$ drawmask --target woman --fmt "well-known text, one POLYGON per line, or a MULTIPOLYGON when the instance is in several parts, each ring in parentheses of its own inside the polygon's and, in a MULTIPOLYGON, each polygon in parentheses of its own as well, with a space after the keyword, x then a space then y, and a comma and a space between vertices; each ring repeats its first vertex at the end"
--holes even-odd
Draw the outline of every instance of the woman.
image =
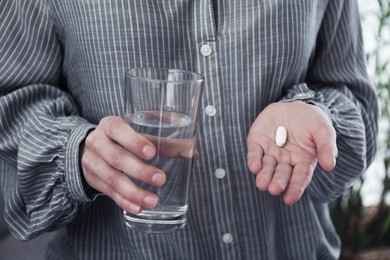
POLYGON ((363 173, 375 155, 378 110, 375 92, 366 72, 357 1, 324 0, 270 1, 109 1, 105 0, 33 1, 1 1, 0 71, 1 115, 0 157, 10 168, 2 171, 2 183, 7 205, 5 217, 12 233, 19 239, 28 239, 50 230, 65 226, 67 230, 57 243, 52 244, 47 254, 49 259, 336 259, 340 251, 340 241, 330 220, 327 203, 338 197, 363 173), (122 219, 122 209, 136 214, 144 207, 152 208, 158 204, 159 198, 135 186, 122 172, 157 186, 165 185, 166 173, 142 163, 141 159, 155 156, 155 147, 123 122, 123 73, 128 67, 147 67, 169 67, 195 71, 204 75, 205 79, 198 144, 199 158, 195 166, 188 221, 184 229, 175 233, 159 235, 148 235, 127 228, 122 219), (281 148, 274 143, 275 132, 278 126, 287 127, 287 143, 281 148))

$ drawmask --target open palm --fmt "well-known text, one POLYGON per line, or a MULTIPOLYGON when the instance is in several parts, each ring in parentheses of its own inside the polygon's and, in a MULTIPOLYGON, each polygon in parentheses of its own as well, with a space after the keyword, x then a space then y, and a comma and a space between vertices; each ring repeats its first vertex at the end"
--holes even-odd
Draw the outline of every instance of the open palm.
POLYGON ((333 169, 335 165, 335 159, 337 155, 336 138, 336 134, 327 115, 318 107, 299 101, 284 103, 274 103, 270 105, 261 112, 252 125, 248 135, 247 142, 248 147, 247 162, 250 171, 257 175, 256 180, 256 186, 263 191, 267 190, 273 195, 278 195, 284 193, 284 200, 286 204, 292 204, 299 200, 312 179, 313 173, 318 162, 325 171, 329 171, 333 169), (275 145, 275 134, 276 130, 279 126, 283 126, 287 128, 288 135, 286 144, 282 147, 275 145))

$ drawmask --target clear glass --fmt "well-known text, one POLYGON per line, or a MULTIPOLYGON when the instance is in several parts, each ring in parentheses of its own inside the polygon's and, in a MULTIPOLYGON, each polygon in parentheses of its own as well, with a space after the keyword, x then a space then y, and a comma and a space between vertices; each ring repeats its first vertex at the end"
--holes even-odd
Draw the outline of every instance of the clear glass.
POLYGON ((149 233, 162 233, 175 231, 184 227, 187 220, 188 198, 190 191, 197 132, 197 117, 201 99, 203 77, 199 74, 192 72, 174 69, 158 68, 133 68, 126 73, 125 88, 126 105, 124 119, 131 127, 149 139, 157 147, 157 154, 155 158, 145 161, 164 171, 167 175, 167 182, 161 187, 155 187, 133 179, 131 180, 142 188, 157 194, 160 198, 160 204, 154 209, 144 208, 138 216, 124 211, 124 218, 127 225, 132 228, 149 233))

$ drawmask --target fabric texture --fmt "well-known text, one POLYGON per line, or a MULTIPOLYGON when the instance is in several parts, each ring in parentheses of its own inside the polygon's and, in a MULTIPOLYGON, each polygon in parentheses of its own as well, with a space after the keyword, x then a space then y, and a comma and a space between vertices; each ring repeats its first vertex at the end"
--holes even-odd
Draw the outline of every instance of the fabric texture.
POLYGON ((11 234, 7 228, 5 221, 3 217, 4 209, 4 201, 2 197, 2 193, 0 193, 0 260, 41 260, 45 259, 45 254, 47 250, 48 244, 54 237, 57 233, 57 231, 53 232, 48 232, 34 238, 28 241, 19 241, 11 234))
POLYGON ((327 204, 339 196, 363 173, 375 155, 378 112, 376 94, 366 72, 357 1, 349 0, 240 1, 228 0, 135 1, 81 0, 1 0, 0 5, 0 159, 0 179, 6 204, 5 217, 10 230, 17 239, 26 240, 66 225, 67 231, 60 234, 47 253, 48 259, 256 259, 337 259, 340 252, 340 241, 331 222, 327 204), (122 116, 124 111, 124 74, 127 69, 142 66, 167 67, 195 71, 205 76, 198 141, 199 160, 195 163, 188 222, 184 229, 173 234, 149 235, 128 229, 122 220, 122 210, 106 197, 90 197, 84 192, 79 163, 79 146, 89 131, 94 128, 102 117, 110 115, 122 116), (259 191, 255 185, 255 176, 249 172, 246 163, 246 137, 252 123, 263 108, 273 102, 299 99, 320 107, 329 115, 336 130, 339 154, 335 169, 327 173, 317 166, 312 181, 300 201, 292 206, 285 205, 281 197, 259 191), (216 108, 217 114, 209 117, 204 111, 209 104, 216 108), (206 57, 200 50, 205 43, 211 47, 212 53, 206 57), (224 169, 227 175, 223 179, 214 177, 217 169, 224 169), (224 234, 230 234, 232 239, 223 242, 224 234), (213 10, 213 2, 217 2, 218 10, 213 10))

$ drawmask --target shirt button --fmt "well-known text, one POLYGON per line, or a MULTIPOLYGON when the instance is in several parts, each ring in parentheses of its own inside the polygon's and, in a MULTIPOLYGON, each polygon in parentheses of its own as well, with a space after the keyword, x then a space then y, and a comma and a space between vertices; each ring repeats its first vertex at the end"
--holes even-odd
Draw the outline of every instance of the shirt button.
POLYGON ((200 51, 203 56, 210 56, 212 53, 212 47, 210 45, 206 44, 204 45, 202 45, 200 51))
POLYGON ((220 168, 219 168, 215 171, 215 175, 217 179, 223 179, 226 175, 226 171, 224 169, 220 168))
POLYGON ((228 244, 232 242, 233 240, 233 236, 229 233, 225 233, 222 238, 223 242, 226 244, 228 244))
POLYGON ((206 107, 205 110, 206 115, 209 115, 207 116, 212 117, 216 115, 217 111, 215 107, 211 105, 210 105, 206 107))

